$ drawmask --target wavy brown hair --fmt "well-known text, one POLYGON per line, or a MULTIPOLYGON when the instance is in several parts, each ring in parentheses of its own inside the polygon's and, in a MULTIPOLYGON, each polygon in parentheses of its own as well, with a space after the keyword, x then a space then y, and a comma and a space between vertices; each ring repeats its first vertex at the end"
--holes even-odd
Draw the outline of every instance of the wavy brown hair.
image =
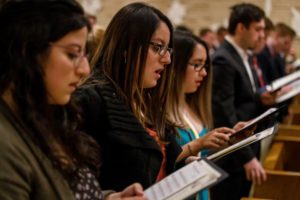
POLYGON ((11 93, 15 107, 14 113, 21 122, 29 131, 26 132, 31 138, 42 150, 69 181, 72 181, 73 175, 77 167, 89 166, 92 170, 96 171, 100 164, 97 144, 91 138, 85 134, 77 131, 79 116, 77 111, 72 102, 62 106, 58 105, 49 105, 47 98, 47 92, 44 80, 44 70, 39 61, 41 56, 47 56, 49 52, 49 43, 54 42, 63 37, 70 32, 78 30, 84 27, 90 27, 87 19, 85 18, 83 10, 79 4, 72 0, 56 1, 52 0, 38 1, 8 1, 1 7, 0 16, 0 26, 3 27, 0 33, 0 91, 1 97, 8 89, 11 93))
POLYGON ((168 65, 163 72, 162 77, 154 88, 147 89, 143 89, 142 75, 145 68, 145 64, 148 52, 150 40, 155 31, 161 22, 166 23, 170 32, 170 40, 169 47, 172 47, 172 36, 173 28, 168 18, 160 11, 153 7, 143 3, 133 3, 124 7, 118 11, 111 21, 106 30, 101 44, 97 49, 95 54, 92 59, 93 73, 91 79, 97 79, 97 72, 104 73, 116 87, 117 91, 144 127, 152 128, 157 131, 162 140, 165 136, 166 114, 166 105, 170 84, 172 70, 168 65))

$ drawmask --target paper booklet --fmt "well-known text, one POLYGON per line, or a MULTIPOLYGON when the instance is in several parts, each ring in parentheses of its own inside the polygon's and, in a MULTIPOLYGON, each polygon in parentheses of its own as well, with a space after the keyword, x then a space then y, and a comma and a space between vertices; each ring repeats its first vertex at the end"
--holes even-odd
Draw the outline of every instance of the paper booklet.
POLYGON ((225 147, 217 151, 212 152, 207 158, 207 159, 212 160, 216 160, 232 152, 242 148, 253 143, 262 139, 276 132, 277 131, 276 118, 277 114, 286 106, 282 106, 278 108, 271 108, 254 119, 252 120, 244 127, 231 136, 227 147, 225 147))
POLYGON ((297 59, 292 63, 292 67, 296 70, 300 68, 300 59, 299 58, 297 59))
POLYGON ((150 200, 173 200, 184 199, 191 196, 196 193, 221 181, 226 178, 228 174, 222 170, 209 160, 203 159, 199 161, 194 161, 190 163, 176 171, 157 183, 145 190, 144 195, 150 200))
POLYGON ((265 130, 258 133, 256 133, 244 139, 223 149, 212 154, 207 157, 207 159, 215 161, 233 152, 251 144, 269 136, 277 132, 278 128, 278 125, 275 125, 271 127, 266 129, 265 130))
POLYGON ((296 71, 292 73, 281 78, 279 78, 275 80, 269 85, 266 86, 267 91, 272 92, 273 92, 280 89, 281 88, 286 85, 298 79, 300 79, 300 71, 296 71))
POLYGON ((277 102, 275 103, 280 103, 293 97, 299 94, 300 92, 300 80, 297 80, 292 83, 288 85, 288 91, 277 97, 275 101, 277 102))
POLYGON ((287 107, 284 105, 278 108, 272 107, 274 108, 270 108, 266 111, 246 124, 242 129, 238 130, 235 134, 231 135, 230 139, 228 143, 231 145, 236 143, 252 135, 256 132, 258 132, 255 130, 263 130, 269 127, 274 125, 276 122, 276 117, 279 112, 284 108, 287 107))

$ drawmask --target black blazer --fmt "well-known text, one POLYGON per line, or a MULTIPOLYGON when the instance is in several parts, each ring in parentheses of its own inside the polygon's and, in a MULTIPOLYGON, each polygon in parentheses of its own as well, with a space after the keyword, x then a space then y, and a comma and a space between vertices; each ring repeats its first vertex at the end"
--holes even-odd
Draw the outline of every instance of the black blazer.
POLYGON ((283 58, 278 54, 272 55, 268 47, 266 45, 263 50, 257 56, 258 63, 264 75, 265 80, 267 81, 267 84, 269 84, 274 80, 279 78, 283 76, 285 76, 285 62, 283 58))
MULTIPOLYGON (((139 122, 130 109, 121 99, 117 94, 112 84, 103 76, 97 77, 104 83, 93 85, 86 85, 79 89, 75 94, 75 98, 82 108, 82 115, 85 122, 85 131, 89 134, 93 136, 100 145, 102 150, 101 154, 102 162, 100 173, 100 184, 103 189, 107 188, 119 191, 131 184, 135 182, 139 182, 146 188, 155 183, 158 173, 162 163, 162 154, 159 146, 155 140, 148 134, 139 122)), ((170 134, 167 139, 169 142, 166 149, 167 159, 167 173, 171 173, 174 168, 176 159, 181 151, 181 147, 176 143, 175 136, 170 134)))
MULTIPOLYGON (((230 43, 226 39, 217 51, 216 51, 212 60, 213 70, 213 106, 214 126, 217 127, 223 126, 232 127, 239 121, 247 121, 255 117, 260 114, 261 106, 259 95, 253 92, 250 80, 242 60, 238 53, 230 43)), ((249 146, 227 156, 218 163, 228 171, 242 170, 243 165, 249 161, 254 157, 259 155, 259 143, 249 146)), ((255 79, 255 74, 253 74, 255 79)))

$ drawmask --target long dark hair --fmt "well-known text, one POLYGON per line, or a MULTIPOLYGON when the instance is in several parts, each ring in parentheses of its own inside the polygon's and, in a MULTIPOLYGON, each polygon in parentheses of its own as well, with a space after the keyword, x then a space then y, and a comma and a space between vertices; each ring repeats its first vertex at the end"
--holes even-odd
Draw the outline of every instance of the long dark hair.
MULTIPOLYGON (((111 21, 106 30, 101 44, 96 51, 95 55, 92 60, 93 72, 95 74, 100 71, 106 75, 115 85, 119 94, 129 106, 135 115, 144 127, 152 128, 157 131, 161 138, 164 138, 166 119, 166 101, 168 94, 170 83, 170 77, 172 70, 170 67, 166 67, 162 75, 162 77, 154 88, 147 89, 143 89, 142 84, 143 84, 142 77, 145 68, 145 64, 148 52, 150 40, 155 31, 162 22, 168 26, 170 33, 170 40, 169 47, 172 47, 172 36, 173 28, 171 23, 167 17, 160 11, 153 7, 143 3, 132 3, 120 9, 111 21)), ((98 78, 94 76, 96 80, 98 78)))
POLYGON ((49 51, 49 43, 54 42, 63 37, 70 32, 78 30, 84 27, 90 27, 87 19, 85 18, 83 10, 79 4, 72 0, 58 1, 51 0, 43 1, 8 1, 1 7, 0 14, 0 25, 2 28, 0 32, 0 94, 3 95, 8 89, 11 92, 17 118, 29 129, 28 133, 35 142, 50 159, 57 168, 70 180, 74 171, 77 166, 88 166, 95 170, 98 168, 99 164, 98 146, 95 142, 83 133, 77 131, 79 117, 75 108, 71 102, 64 106, 56 105, 49 105, 47 98, 47 92, 44 80, 44 70, 39 61, 40 55, 46 55, 49 51))
POLYGON ((189 61, 193 54, 195 48, 197 44, 199 44, 204 47, 206 52, 207 58, 205 63, 206 65, 207 76, 201 84, 201 85, 196 92, 190 94, 186 94, 185 99, 188 104, 203 123, 204 127, 208 129, 212 129, 212 110, 211 106, 212 88, 212 71, 210 65, 211 65, 208 48, 206 43, 198 37, 191 33, 186 31, 176 30, 174 34, 174 59, 173 63, 174 75, 172 89, 170 93, 170 97, 168 103, 168 107, 171 118, 178 123, 178 122, 182 122, 177 125, 182 125, 183 120, 182 120, 180 111, 179 110, 179 103, 180 96, 182 92, 182 85, 184 81, 187 67, 189 61))

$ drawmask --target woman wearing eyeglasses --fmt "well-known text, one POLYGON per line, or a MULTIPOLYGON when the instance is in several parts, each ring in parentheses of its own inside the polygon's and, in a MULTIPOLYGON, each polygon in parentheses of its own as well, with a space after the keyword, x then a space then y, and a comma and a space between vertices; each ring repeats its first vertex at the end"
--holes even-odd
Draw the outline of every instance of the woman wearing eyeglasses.
POLYGON ((100 171, 100 183, 103 188, 111 188, 116 190, 134 182, 139 182, 146 188, 173 171, 176 159, 182 148, 177 144, 175 136, 168 128, 166 117, 166 101, 168 96, 172 69, 170 68, 172 49, 172 36, 173 28, 168 18, 157 9, 144 3, 134 3, 126 6, 116 13, 107 28, 103 39, 92 60, 93 70, 91 77, 85 82, 75 96, 82 109, 82 116, 85 122, 84 129, 97 140, 102 148, 101 154, 103 159, 103 164, 100 171))
POLYGON ((78 112, 71 100, 71 95, 78 85, 82 77, 87 76, 91 70, 85 54, 87 36, 90 28, 89 24, 80 5, 74 0, 66 0, 20 1, 7 1, 1 4, 0 13, 0 26, 4 27, 0 32, 0 139, 0 200, 53 200, 57 199, 64 200, 81 200, 85 199, 102 200, 125 199, 144 200, 142 187, 138 184, 134 184, 119 193, 107 191, 105 196, 96 178, 100 163, 99 150, 97 143, 89 136, 78 130, 78 112))
MULTIPOLYGON (((181 145, 183 150, 178 159, 181 160, 190 156, 196 156, 205 157, 207 154, 207 149, 219 148, 226 144, 229 139, 230 134, 234 133, 234 130, 223 127, 210 131, 212 127, 211 102, 211 80, 212 74, 210 64, 210 60, 206 43, 190 32, 178 30, 174 32, 174 59, 173 63, 174 75, 173 79, 174 81, 171 87, 171 91, 168 106, 168 111, 173 122, 179 126, 177 130, 179 134, 177 141, 181 145)), ((208 190, 204 190, 197 195, 197 199, 205 200, 209 198, 208 190)))

